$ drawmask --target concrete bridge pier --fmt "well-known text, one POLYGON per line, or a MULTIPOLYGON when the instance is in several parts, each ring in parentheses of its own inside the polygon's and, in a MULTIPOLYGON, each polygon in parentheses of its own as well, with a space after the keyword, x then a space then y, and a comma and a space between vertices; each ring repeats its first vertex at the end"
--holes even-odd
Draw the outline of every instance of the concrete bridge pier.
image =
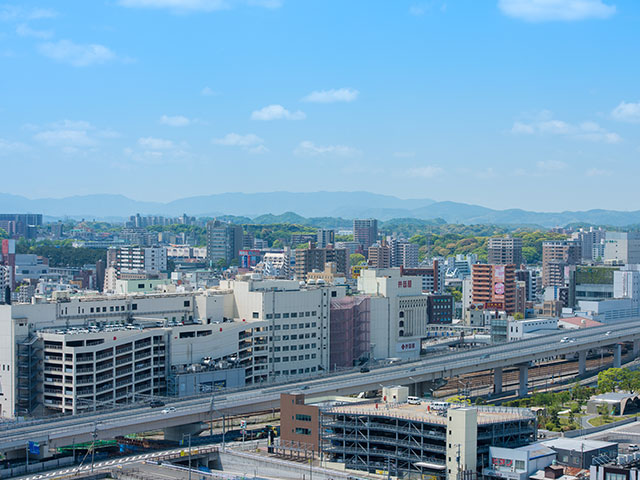
POLYGON ((582 375, 586 373, 586 367, 587 351, 583 350, 578 352, 578 357, 579 375, 582 375))
POLYGON ((503 371, 502 367, 498 367, 494 368, 494 394, 500 394, 502 393, 503 383, 503 371))
MULTIPOLYGON (((194 437, 199 434, 205 430, 205 425, 200 422, 196 423, 188 424, 172 427, 168 427, 164 428, 164 440, 171 441, 180 442, 183 440, 184 436, 188 436, 190 434, 194 437)), ((187 440, 185 437, 185 443, 187 440)))
POLYGON ((634 340, 633 343, 633 356, 636 357, 640 354, 640 340, 634 340))
POLYGON ((614 354, 613 363, 613 367, 616 368, 620 368, 621 366, 621 344, 617 343, 619 344, 614 345, 613 348, 613 356, 614 354))
POLYGON ((519 383, 518 396, 526 396, 528 392, 528 370, 530 364, 527 363, 518 365, 519 369, 519 383))

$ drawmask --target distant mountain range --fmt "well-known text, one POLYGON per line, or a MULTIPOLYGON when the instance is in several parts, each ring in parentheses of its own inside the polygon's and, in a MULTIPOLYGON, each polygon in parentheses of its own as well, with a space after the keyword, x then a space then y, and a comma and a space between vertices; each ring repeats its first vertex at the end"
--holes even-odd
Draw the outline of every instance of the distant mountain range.
POLYGON ((377 218, 382 221, 400 218, 408 219, 445 221, 449 223, 476 224, 509 224, 550 226, 562 226, 573 223, 620 226, 640 224, 640 211, 590 210, 586 211, 536 212, 517 209, 497 210, 475 205, 445 201, 440 203, 430 199, 400 199, 393 196, 364 192, 321 192, 304 193, 282 192, 256 193, 228 193, 196 196, 175 200, 167 203, 136 201, 122 195, 99 194, 58 198, 28 199, 21 196, 0 193, 0 213, 42 213, 48 217, 61 218, 65 217, 110 220, 120 220, 134 214, 176 216, 186 213, 193 216, 242 216, 259 221, 256 223, 301 221, 306 217, 337 217, 342 221, 354 218, 377 218))

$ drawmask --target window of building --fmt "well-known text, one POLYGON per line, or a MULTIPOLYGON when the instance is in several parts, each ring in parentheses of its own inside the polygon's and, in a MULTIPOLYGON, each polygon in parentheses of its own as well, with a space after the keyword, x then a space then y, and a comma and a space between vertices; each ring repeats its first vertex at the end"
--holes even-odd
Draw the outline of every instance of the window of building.
POLYGON ((291 324, 291 329, 297 329, 297 324, 291 324))
POLYGON ((266 319, 271 319, 273 318, 273 314, 266 314, 266 319))
POLYGON ((144 283, 139 283, 138 285, 138 289, 144 289, 144 283))
MULTIPOLYGON (((515 466, 516 470, 524 470, 525 468, 525 464, 524 460, 516 460, 515 462, 515 466)), ((615 479, 618 480, 623 480, 621 479, 615 479)))
POLYGON ((311 435, 311 429, 307 428, 302 428, 298 427, 295 429, 295 433, 301 435, 311 435))
POLYGON ((289 325, 287 324, 286 324, 282 326, 283 330, 287 330, 289 329, 289 325))
POLYGON ((134 303, 131 305, 131 309, 133 310, 137 310, 137 305, 138 304, 134 303))
POLYGON ((283 318, 289 318, 289 313, 283 313, 283 318))
POLYGON ((296 312, 292 312, 291 314, 291 318, 296 318, 298 315, 298 313, 296 312))
POLYGON ((190 302, 189 300, 185 300, 183 303, 184 307, 188 307, 190 306, 190 302))
POLYGON ((332 291, 331 294, 332 297, 337 297, 337 291, 332 291))
POLYGON ((281 314, 280 313, 276 313, 275 315, 274 313, 274 317, 275 319, 279 319, 281 318, 281 314))
POLYGON ((605 480, 627 480, 627 478, 626 474, 620 473, 609 472, 605 472, 605 480))
POLYGON ((283 334, 282 339, 286 341, 287 340, 289 340, 289 335, 284 335, 283 334))
POLYGON ((296 420, 301 421, 311 422, 312 419, 310 415, 300 414, 296 414, 295 417, 296 420))
POLYGON ((252 318, 256 319, 259 318, 259 312, 253 312, 252 314, 252 318))

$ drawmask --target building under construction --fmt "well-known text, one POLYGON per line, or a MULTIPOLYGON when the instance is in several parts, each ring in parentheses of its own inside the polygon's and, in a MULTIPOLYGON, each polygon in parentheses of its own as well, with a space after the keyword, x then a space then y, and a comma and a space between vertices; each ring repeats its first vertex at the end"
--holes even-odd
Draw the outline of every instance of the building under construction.
POLYGON ((536 441, 537 429, 535 416, 529 409, 456 405, 449 405, 443 402, 417 404, 401 403, 369 403, 345 406, 335 406, 321 410, 323 453, 329 461, 344 463, 346 468, 393 475, 399 478, 422 478, 427 475, 437 478, 461 478, 469 472, 479 471, 489 461, 489 446, 517 447, 536 441))

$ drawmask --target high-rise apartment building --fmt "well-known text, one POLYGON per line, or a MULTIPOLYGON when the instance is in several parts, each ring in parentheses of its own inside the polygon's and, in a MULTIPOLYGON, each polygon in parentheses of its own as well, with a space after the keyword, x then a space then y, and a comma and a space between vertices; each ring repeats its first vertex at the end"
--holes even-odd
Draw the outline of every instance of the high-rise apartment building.
POLYGON ((640 232, 606 232, 604 250, 604 258, 605 262, 628 264, 640 264, 640 232))
POLYGON ((107 250, 107 266, 115 268, 118 276, 124 271, 135 271, 156 274, 167 270, 167 249, 164 247, 121 246, 123 247, 112 247, 107 250))
POLYGON ((325 248, 329 245, 335 244, 335 230, 331 229, 323 229, 321 228, 317 230, 317 248, 325 248))
POLYGON ((393 238, 388 241, 391 255, 391 266, 395 267, 416 268, 419 263, 419 246, 404 239, 399 239, 393 238))
POLYGON ((580 231, 572 233, 571 239, 581 242, 582 259, 590 261, 602 256, 601 255, 593 256, 593 251, 594 247, 600 244, 604 240, 606 232, 601 228, 596 229, 592 227, 589 229, 580 229, 580 231))
POLYGON ((373 244, 368 249, 368 265, 372 268, 389 268, 392 266, 391 261, 391 250, 389 246, 385 244, 373 244))
POLYGON ((354 241, 361 245, 362 249, 366 252, 369 247, 375 243, 376 243, 378 235, 378 221, 375 219, 353 219, 353 229, 354 241))
POLYGON ((214 265, 221 261, 226 265, 230 264, 232 260, 238 258, 238 252, 242 249, 243 239, 243 233, 242 226, 223 222, 216 220, 207 222, 207 255, 206 260, 210 265, 214 265))
POLYGON ((486 309, 497 310, 503 310, 509 314, 515 313, 516 307, 516 292, 515 265, 474 264, 472 267, 472 303, 477 304, 484 304, 486 309))
POLYGON ((336 267, 336 272, 344 276, 348 276, 349 270, 349 257, 346 250, 342 249, 326 248, 317 248, 313 242, 310 241, 309 248, 295 250, 295 279, 303 281, 307 279, 307 274, 315 270, 324 272, 326 263, 330 262, 334 262, 336 267))
POLYGON ((542 284, 544 287, 549 286, 562 286, 565 282, 565 267, 571 265, 576 265, 580 263, 582 255, 581 244, 577 241, 549 241, 543 242, 542 261, 543 266, 542 273, 542 284))
POLYGON ((523 260, 522 253, 522 239, 509 236, 504 237, 496 237, 488 239, 487 252, 487 261, 491 264, 513 264, 517 266, 521 265, 523 260))

